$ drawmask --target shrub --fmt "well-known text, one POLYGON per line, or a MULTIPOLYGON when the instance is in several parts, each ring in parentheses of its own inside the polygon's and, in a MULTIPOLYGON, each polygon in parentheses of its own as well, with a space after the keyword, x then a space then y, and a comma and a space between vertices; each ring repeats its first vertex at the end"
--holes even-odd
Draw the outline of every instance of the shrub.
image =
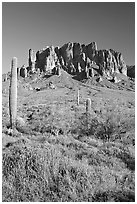
POLYGON ((107 111, 101 112, 97 115, 98 114, 94 115, 90 114, 90 116, 88 119, 88 125, 87 122, 87 118, 86 113, 84 113, 75 119, 74 124, 72 127, 71 131, 72 133, 76 133, 80 135, 87 136, 85 135, 94 137, 98 139, 102 139, 104 141, 113 140, 117 139, 114 137, 117 136, 119 132, 121 122, 120 119, 119 115, 117 114, 112 113, 109 109, 105 110, 107 111))

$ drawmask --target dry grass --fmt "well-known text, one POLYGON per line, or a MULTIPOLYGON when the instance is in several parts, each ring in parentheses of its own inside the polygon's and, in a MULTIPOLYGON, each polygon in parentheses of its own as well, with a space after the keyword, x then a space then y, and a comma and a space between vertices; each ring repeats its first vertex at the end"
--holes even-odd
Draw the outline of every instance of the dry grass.
MULTIPOLYGON (((75 108, 75 118, 71 118, 69 126, 68 125, 69 114, 64 123, 63 122, 63 118, 60 111, 53 112, 51 106, 44 109, 46 110, 35 108, 28 110, 28 124, 31 128, 27 134, 33 133, 34 136, 28 135, 32 143, 22 142, 19 144, 12 143, 6 151, 3 151, 3 201, 21 202, 20 201, 26 202, 29 201, 33 202, 38 201, 48 202, 49 201, 64 202, 91 201, 89 202, 102 201, 134 201, 134 181, 135 159, 126 145, 123 146, 119 130, 121 121, 118 117, 114 117, 109 111, 105 114, 89 119, 89 128, 87 133, 87 120, 85 114, 82 114, 75 108)), ((132 145, 132 139, 127 143, 132 145)))
MULTIPOLYGON (((8 93, 3 95, 3 108, 2 112, 3 116, 3 136, 4 140, 3 151, 3 185, 2 198, 3 202, 83 202, 124 202, 135 202, 135 137, 134 131, 135 127, 134 118, 134 106, 133 101, 130 101, 130 97, 126 98, 129 93, 123 91, 122 99, 120 99, 121 92, 114 92, 110 95, 110 90, 100 89, 89 89, 82 86, 80 92, 80 105, 76 106, 76 96, 77 90, 70 89, 69 79, 64 88, 58 88, 55 90, 46 90, 39 92, 32 92, 19 86, 18 109, 18 115, 24 119, 26 126, 18 128, 16 134, 8 137, 7 133, 9 122, 8 107, 7 103, 8 99, 8 93), (92 96, 92 111, 87 119, 85 112, 85 98, 92 96), (110 102, 106 101, 110 98, 110 102), (46 104, 44 105, 36 105, 38 104, 46 104)), ((42 86, 44 86, 44 80, 42 86)))

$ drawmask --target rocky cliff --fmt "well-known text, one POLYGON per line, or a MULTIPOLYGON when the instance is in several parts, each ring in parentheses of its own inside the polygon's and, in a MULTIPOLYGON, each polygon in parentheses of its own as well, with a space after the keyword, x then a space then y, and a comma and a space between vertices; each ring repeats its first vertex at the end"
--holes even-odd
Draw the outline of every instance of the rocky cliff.
POLYGON ((125 63, 121 53, 111 49, 107 49, 99 50, 98 51, 96 42, 91 42, 90 44, 86 45, 78 43, 69 42, 60 47, 49 46, 43 49, 38 51, 34 54, 34 52, 31 48, 29 51, 29 66, 32 70, 36 69, 37 71, 38 67, 41 71, 53 73, 52 72, 54 68, 55 70, 56 66, 59 66, 67 71, 67 72, 72 74, 83 73, 83 76, 87 77, 90 76, 94 76, 94 71, 105 77, 111 81, 115 73, 121 73, 127 76, 127 67, 125 63))

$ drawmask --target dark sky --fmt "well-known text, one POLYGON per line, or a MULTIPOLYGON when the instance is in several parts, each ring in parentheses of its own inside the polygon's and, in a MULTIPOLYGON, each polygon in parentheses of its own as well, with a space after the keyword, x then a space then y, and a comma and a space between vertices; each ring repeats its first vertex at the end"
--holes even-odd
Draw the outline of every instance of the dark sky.
POLYGON ((122 53, 124 59, 127 65, 131 65, 135 64, 135 3, 131 2, 130 3, 126 2, 105 2, 87 2, 89 3, 79 2, 76 3, 72 2, 53 2, 38 2, 40 3, 32 2, 24 2, 20 3, 16 2, 4 2, 2 5, 2 63, 3 68, 2 71, 4 73, 10 70, 11 59, 15 56, 18 58, 18 67, 24 64, 28 65, 28 49, 31 48, 36 51, 45 47, 48 45, 61 46, 65 43, 69 42, 77 42, 87 44, 91 42, 96 41, 99 49, 107 49, 111 48, 122 53))

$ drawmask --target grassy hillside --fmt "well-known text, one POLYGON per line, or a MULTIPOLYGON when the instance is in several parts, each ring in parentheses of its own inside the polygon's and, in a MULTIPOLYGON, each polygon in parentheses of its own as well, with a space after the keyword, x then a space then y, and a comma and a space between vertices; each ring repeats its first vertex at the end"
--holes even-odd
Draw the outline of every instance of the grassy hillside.
POLYGON ((3 185, 2 198, 3 202, 49 202, 108 202, 131 202, 135 201, 135 133, 135 99, 133 90, 121 90, 117 88, 108 88, 105 86, 99 86, 93 85, 88 81, 84 83, 75 80, 64 71, 60 77, 56 76, 38 78, 34 76, 25 80, 21 78, 18 82, 18 117, 17 129, 13 136, 8 134, 9 121, 8 102, 8 93, 9 81, 3 83, 2 118, 3 164, 2 187, 3 185), (91 98, 92 108, 90 115, 87 120, 85 103, 87 98, 91 98), (80 95, 80 103, 77 107, 77 94, 78 88, 80 95), (55 89, 50 89, 48 85, 51 80, 55 86, 55 89), (34 90, 39 87, 41 91, 34 90))

